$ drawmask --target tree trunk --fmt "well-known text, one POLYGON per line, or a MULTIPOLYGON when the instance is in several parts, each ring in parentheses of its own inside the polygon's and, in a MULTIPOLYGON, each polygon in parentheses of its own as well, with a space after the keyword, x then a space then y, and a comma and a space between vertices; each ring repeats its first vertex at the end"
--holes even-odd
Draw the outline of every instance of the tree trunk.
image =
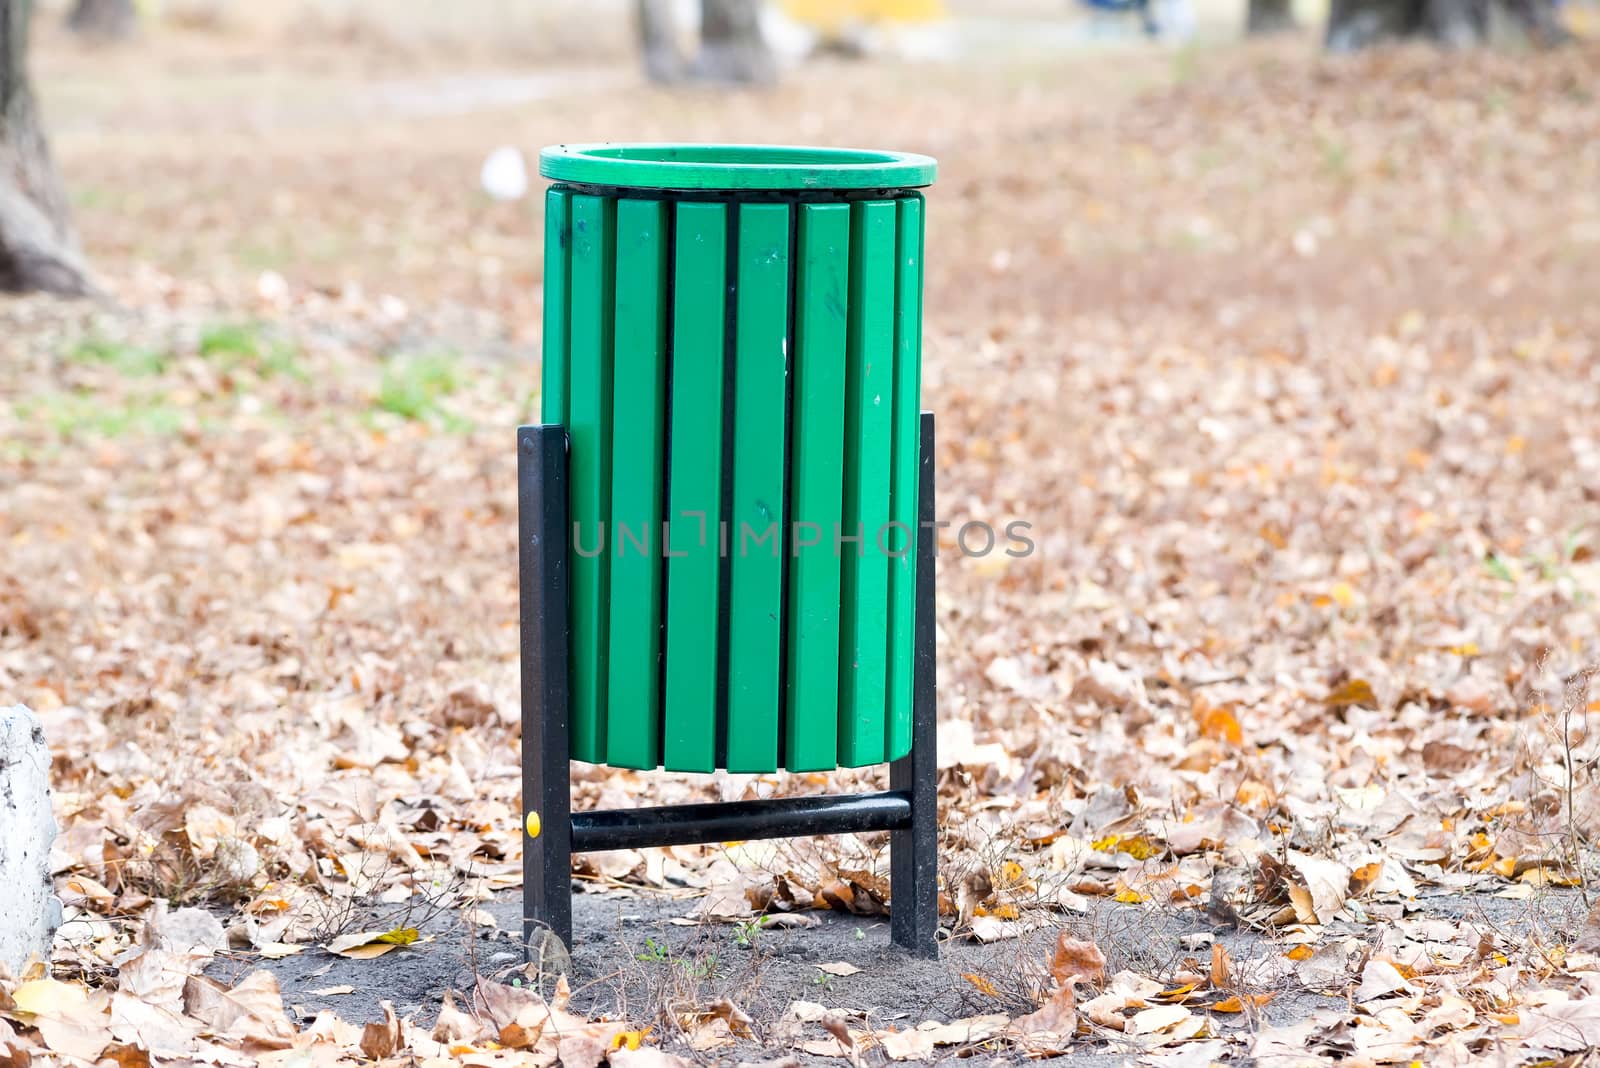
MULTIPOLYGON (((1392 39, 1415 38, 1430 40, 1449 48, 1467 48, 1489 43, 1493 0, 1332 0, 1327 29, 1326 46, 1332 52, 1350 52, 1392 39)), ((1542 47, 1563 43, 1569 36, 1556 17, 1552 0, 1499 0, 1507 15, 1524 30, 1533 43, 1542 47)))
POLYGON ((1421 32, 1423 0, 1332 0, 1328 19, 1325 45, 1329 51, 1340 53, 1356 51, 1384 40, 1415 36, 1421 32))
POLYGON ((133 35, 137 25, 137 19, 132 0, 77 0, 67 19, 67 26, 75 33, 85 38, 103 42, 125 39, 133 35))
POLYGON ((1560 20, 1556 12, 1556 7, 1552 0, 1502 0, 1507 12, 1520 25, 1532 44, 1542 48, 1565 44, 1573 39, 1573 35, 1560 20))
POLYGON ((26 70, 27 36, 32 0, 0 0, 0 289, 15 291, 41 290, 67 295, 85 295, 94 291, 68 222, 67 198, 49 152, 26 70))
POLYGON ((701 48, 694 66, 694 73, 698 78, 709 81, 743 84, 771 82, 775 74, 774 60, 762 34, 759 21, 759 0, 701 0, 701 48))
POLYGON ((1423 35, 1447 48, 1458 49, 1471 48, 1488 42, 1490 23, 1490 0, 1424 0, 1422 5, 1423 35))
POLYGON ((672 16, 673 0, 636 0, 636 19, 641 49, 647 76, 656 83, 673 83, 681 80, 685 73, 685 63, 677 43, 672 16))
POLYGON ((1292 12, 1290 0, 1250 0, 1247 17, 1247 33, 1252 35, 1277 33, 1295 29, 1296 25, 1292 12))

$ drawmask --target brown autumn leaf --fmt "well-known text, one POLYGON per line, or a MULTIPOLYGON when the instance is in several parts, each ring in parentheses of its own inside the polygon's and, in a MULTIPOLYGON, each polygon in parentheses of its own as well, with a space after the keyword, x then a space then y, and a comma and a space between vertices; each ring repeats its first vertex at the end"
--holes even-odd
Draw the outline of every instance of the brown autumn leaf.
POLYGON ((443 996, 440 1009, 431 1033, 434 1040, 446 1045, 477 1042, 485 1033, 482 1024, 473 1017, 455 1007, 454 991, 446 990, 443 996))
MULTIPOLYGON (((520 1018, 508 1023, 499 1029, 497 1039, 500 1044, 511 1049, 531 1049, 539 1043, 549 1023, 549 1017, 545 1016, 536 1018, 520 1018)), ((574 1036, 559 1037, 560 1042, 570 1041, 574 1036)))
POLYGON ((294 1030, 286 1015, 276 978, 267 971, 255 971, 230 988, 204 976, 190 976, 184 987, 184 1012, 207 1025, 214 1035, 235 1038, 251 1046, 268 1049, 286 1048, 293 1040, 294 1030))
POLYGON ((845 1018, 835 1013, 828 1013, 821 1018, 820 1023, 842 1046, 849 1050, 854 1051, 856 1045, 854 1037, 850 1034, 845 1018))
POLYGON ((147 1049, 138 1046, 114 1044, 105 1048, 101 1055, 101 1062, 109 1060, 119 1068, 151 1068, 151 1055, 147 1049))
POLYGON ((383 1019, 365 1025, 360 1042, 361 1053, 369 1059, 380 1060, 393 1056, 403 1047, 403 1041, 400 1022, 396 1015, 392 1002, 381 999, 380 1006, 383 1019))
POLYGON ((496 1032, 524 1020, 530 1023, 539 1023, 549 1015, 550 1009, 542 997, 527 987, 515 987, 481 978, 473 989, 473 1003, 479 1018, 496 1032))
POLYGON ((901 1031, 882 1031, 875 1033, 877 1047, 891 1061, 921 1060, 928 1059, 934 1052, 936 1044, 933 1034, 918 1029, 912 1029, 901 1031))
MULTIPOLYGON (((596 1068, 606 1059, 608 1051, 607 1043, 598 1035, 586 1031, 574 1034, 561 1036, 558 1045, 558 1057, 561 1068, 596 1068)), ((532 1043, 518 1044, 506 1043, 514 1048, 525 1048, 532 1043)))
POLYGON ((1068 985, 1056 991, 1036 1011, 1017 1018, 1010 1024, 1010 1030, 1022 1036, 1056 1036, 1063 1042, 1075 1033, 1078 1027, 1075 997, 1072 986, 1068 985))
POLYGON ((755 1022, 751 1016, 728 998, 721 998, 712 1002, 701 1014, 703 1018, 722 1021, 727 1024, 729 1031, 736 1036, 749 1038, 753 1036, 752 1028, 755 1022))
POLYGON ((1587 913, 1579 928, 1577 937, 1572 946, 1572 951, 1600 955, 1600 902, 1597 902, 1587 913))
POLYGON ((1230 1014, 1243 1012, 1246 1005, 1257 1007, 1265 1005, 1278 995, 1275 991, 1266 993, 1242 995, 1233 995, 1213 1003, 1207 1007, 1212 1011, 1230 1014))
POLYGON ((1080 982, 1095 982, 1103 976, 1106 961, 1103 952, 1091 942, 1074 939, 1065 930, 1059 934, 1051 959, 1050 971, 1057 984, 1066 989, 1080 982))
POLYGON ((1208 978, 1212 987, 1219 990, 1232 989, 1234 979, 1232 960, 1225 948, 1219 943, 1213 943, 1211 947, 1211 959, 1208 978))
POLYGON ((1337 709, 1357 705, 1368 707, 1377 707, 1377 698, 1370 682, 1361 678, 1351 678, 1332 689, 1322 700, 1328 707, 1337 709))
MULTIPOLYGON (((127 1048, 137 1048, 164 1061, 197 1056, 200 1052, 199 1034, 203 1026, 193 1018, 181 1014, 181 1003, 176 1009, 122 990, 112 996, 110 1019, 110 1029, 117 1042, 127 1048)), ((116 1056, 108 1050, 105 1056, 116 1056)))
POLYGON ((1383 870, 1383 863, 1379 861, 1372 861, 1352 869, 1350 875, 1347 890, 1348 897, 1357 897, 1362 895, 1377 881, 1383 870))

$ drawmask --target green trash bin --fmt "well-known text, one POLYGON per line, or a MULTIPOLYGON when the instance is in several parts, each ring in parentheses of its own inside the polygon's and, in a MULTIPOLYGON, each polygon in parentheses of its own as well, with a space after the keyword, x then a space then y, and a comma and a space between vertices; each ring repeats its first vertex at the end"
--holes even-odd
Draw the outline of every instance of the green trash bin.
POLYGON ((570 757, 612 766, 754 773, 870 765, 901 758, 911 746, 924 226, 921 189, 934 180, 934 160, 901 153, 775 146, 607 144, 554 146, 541 152, 540 173, 553 180, 546 201, 543 421, 566 427, 568 438, 570 757))

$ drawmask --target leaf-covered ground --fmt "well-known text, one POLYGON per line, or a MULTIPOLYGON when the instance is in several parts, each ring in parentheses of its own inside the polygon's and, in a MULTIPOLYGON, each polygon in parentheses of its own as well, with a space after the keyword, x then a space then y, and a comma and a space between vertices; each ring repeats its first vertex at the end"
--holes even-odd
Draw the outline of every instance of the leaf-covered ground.
MULTIPOLYGON (((951 530, 939 556, 944 918, 949 938, 999 944, 1032 929, 1069 929, 1031 972, 966 976, 995 1013, 867 1028, 800 1001, 786 1039, 811 1056, 866 1057, 1141 1049, 1174 1065, 1243 1058, 1533 1062, 1577 1055, 1600 1041, 1600 933, 1463 921, 1465 894, 1531 899, 1584 881, 1600 819, 1590 674, 1600 663, 1600 50, 1584 44, 1551 55, 1400 52, 1329 61, 1296 39, 1262 48, 956 66, 812 65, 753 95, 646 91, 622 68, 519 89, 509 104, 482 75, 419 73, 375 53, 357 77, 290 50, 256 56, 159 42, 141 93, 116 91, 134 57, 47 51, 40 72, 84 240, 118 306, 0 302, 0 698, 39 712, 55 755, 58 889, 68 906, 53 979, 0 985, 0 1059, 311 1063, 366 1056, 523 1063, 646 1064, 716 1052, 748 1027, 736 999, 582 1021, 564 1000, 490 980, 413 1020, 290 1022, 270 974, 221 983, 198 975, 210 956, 426 954, 439 914, 485 928, 520 870, 512 426, 537 417, 540 213, 536 202, 491 204, 475 184, 489 148, 597 138, 890 144, 941 158, 931 202, 925 400, 939 414, 938 494, 945 519, 1032 523, 1034 555, 966 557, 951 530), (1094 962, 1091 917, 1114 905, 1157 924, 1263 931, 1273 952, 1247 976, 1202 937, 1169 958, 1094 962), (1258 1014, 1262 1000, 1300 989, 1348 997, 1344 1007, 1288 1021, 1258 1014)), ((684 849, 589 857, 580 873, 591 889, 668 890, 733 939, 756 911, 883 910, 884 842, 848 839, 787 848, 684 849)), ((875 773, 706 779, 588 769, 576 788, 580 806, 845 788, 875 773)))

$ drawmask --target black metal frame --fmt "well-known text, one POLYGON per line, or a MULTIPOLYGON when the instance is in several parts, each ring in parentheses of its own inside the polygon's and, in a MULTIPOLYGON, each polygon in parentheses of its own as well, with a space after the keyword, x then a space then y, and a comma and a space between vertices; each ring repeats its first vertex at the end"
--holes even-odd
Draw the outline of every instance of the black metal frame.
POLYGON ((890 831, 891 942, 918 957, 936 958, 938 921, 935 600, 934 418, 923 411, 920 428, 919 514, 912 747, 906 756, 890 763, 890 791, 854 795, 786 798, 572 813, 570 809, 567 512, 568 437, 560 425, 526 426, 518 430, 518 479, 524 826, 524 942, 531 947, 536 929, 546 927, 571 946, 571 855, 576 852, 874 831, 890 831))

